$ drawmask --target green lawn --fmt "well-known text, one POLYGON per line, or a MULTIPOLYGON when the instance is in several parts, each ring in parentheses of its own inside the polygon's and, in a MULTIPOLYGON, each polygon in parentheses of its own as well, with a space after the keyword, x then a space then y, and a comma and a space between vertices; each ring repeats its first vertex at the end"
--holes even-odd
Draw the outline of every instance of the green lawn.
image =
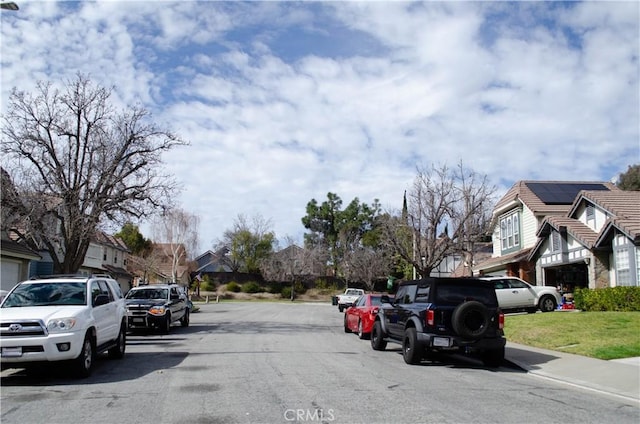
POLYGON ((640 312, 558 312, 509 315, 505 316, 505 334, 508 341, 525 345, 597 358, 606 360, 640 356, 640 312))

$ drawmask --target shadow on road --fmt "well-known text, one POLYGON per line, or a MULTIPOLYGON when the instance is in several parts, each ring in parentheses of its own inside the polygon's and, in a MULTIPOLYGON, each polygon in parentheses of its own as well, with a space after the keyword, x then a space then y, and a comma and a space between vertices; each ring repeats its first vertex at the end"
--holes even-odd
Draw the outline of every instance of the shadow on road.
POLYGON ((3 372, 4 376, 0 379, 0 383, 3 387, 14 386, 31 386, 86 385, 134 380, 149 374, 159 372, 165 372, 180 364, 188 356, 188 352, 161 352, 155 353, 135 352, 126 354, 122 360, 109 360, 106 355, 100 355, 95 362, 92 375, 85 379, 77 379, 72 377, 66 365, 53 363, 27 370, 23 369, 8 370, 3 372))

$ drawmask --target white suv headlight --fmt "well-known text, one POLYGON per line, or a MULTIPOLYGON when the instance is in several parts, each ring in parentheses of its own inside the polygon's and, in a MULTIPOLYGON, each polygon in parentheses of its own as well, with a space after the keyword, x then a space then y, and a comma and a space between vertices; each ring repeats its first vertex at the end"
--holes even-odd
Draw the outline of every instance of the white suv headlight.
POLYGON ((47 325, 47 329, 50 333, 71 331, 70 330, 74 327, 76 323, 76 318, 61 318, 59 319, 54 319, 49 321, 47 325))

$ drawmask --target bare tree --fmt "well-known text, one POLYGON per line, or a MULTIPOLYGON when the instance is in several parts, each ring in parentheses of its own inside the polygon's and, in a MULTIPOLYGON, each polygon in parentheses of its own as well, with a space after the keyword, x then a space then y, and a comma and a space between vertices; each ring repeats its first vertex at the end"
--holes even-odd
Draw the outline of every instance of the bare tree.
POLYGON ((389 275, 391 267, 390 257, 381 249, 377 249, 361 247, 351 251, 346 255, 345 260, 344 274, 347 286, 349 281, 357 281, 364 282, 368 290, 374 290, 374 282, 376 278, 385 277, 389 275))
POLYGON ((328 256, 327 250, 320 247, 300 248, 291 237, 285 237, 285 244, 288 246, 281 250, 273 253, 267 258, 262 261, 260 269, 264 278, 273 281, 289 281, 293 283, 298 280, 306 276, 315 275, 324 275, 328 256))
POLYGON ((88 77, 78 74, 75 79, 67 81, 62 90, 54 88, 52 83, 39 83, 33 95, 14 88, 9 99, 7 113, 3 117, 1 149, 3 154, 2 166, 12 178, 17 196, 2 197, 2 208, 7 207, 20 216, 20 224, 11 228, 15 235, 29 243, 35 249, 46 249, 51 255, 55 272, 76 272, 82 264, 92 236, 103 221, 123 222, 132 217, 140 218, 148 215, 157 208, 164 206, 178 187, 169 176, 160 174, 162 153, 178 145, 187 144, 171 132, 161 129, 150 120, 150 114, 143 108, 137 105, 118 112, 110 103, 111 90, 94 85, 88 77))
POLYGON ((197 251, 199 243, 198 237, 199 229, 199 217, 189 213, 179 208, 166 210, 162 215, 155 216, 152 226, 155 242, 162 247, 162 254, 171 260, 171 275, 173 283, 177 283, 179 278, 178 273, 180 266, 187 267, 186 263, 190 255, 197 251))
POLYGON ((433 165, 429 168, 418 168, 412 189, 409 193, 407 209, 402 215, 390 214, 384 217, 384 240, 395 253, 412 265, 421 276, 429 276, 432 270, 438 266, 446 256, 453 254, 463 254, 467 260, 472 260, 474 243, 486 235, 495 187, 489 186, 486 176, 482 177, 473 171, 465 168, 461 162, 457 168, 452 170, 445 165, 438 167, 433 165))

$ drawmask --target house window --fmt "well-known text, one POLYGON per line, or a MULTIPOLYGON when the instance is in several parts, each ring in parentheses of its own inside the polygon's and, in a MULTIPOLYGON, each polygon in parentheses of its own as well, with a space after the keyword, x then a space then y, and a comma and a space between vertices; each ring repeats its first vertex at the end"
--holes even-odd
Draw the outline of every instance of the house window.
POLYGON ((107 251, 106 247, 103 247, 103 261, 106 261, 107 259, 107 251))
POLYGON ((519 247, 520 245, 519 222, 519 216, 517 212, 501 218, 500 223, 500 232, 501 246, 502 250, 507 250, 519 247))
POLYGON ((117 264, 118 260, 117 255, 117 251, 114 255, 114 264, 117 264))
POLYGON ((561 236, 559 232, 555 231, 553 231, 551 236, 552 242, 552 252, 559 252, 561 249, 561 236))
POLYGON ((628 286, 632 285, 630 269, 630 260, 629 249, 626 247, 622 248, 615 249, 615 255, 616 277, 617 275, 616 284, 619 286, 628 286))
POLYGON ((586 208, 586 218, 587 224, 591 226, 593 229, 595 226, 595 209, 594 205, 587 205, 586 208))
POLYGON ((638 247, 635 248, 636 270, 636 285, 640 286, 640 248, 638 247))

